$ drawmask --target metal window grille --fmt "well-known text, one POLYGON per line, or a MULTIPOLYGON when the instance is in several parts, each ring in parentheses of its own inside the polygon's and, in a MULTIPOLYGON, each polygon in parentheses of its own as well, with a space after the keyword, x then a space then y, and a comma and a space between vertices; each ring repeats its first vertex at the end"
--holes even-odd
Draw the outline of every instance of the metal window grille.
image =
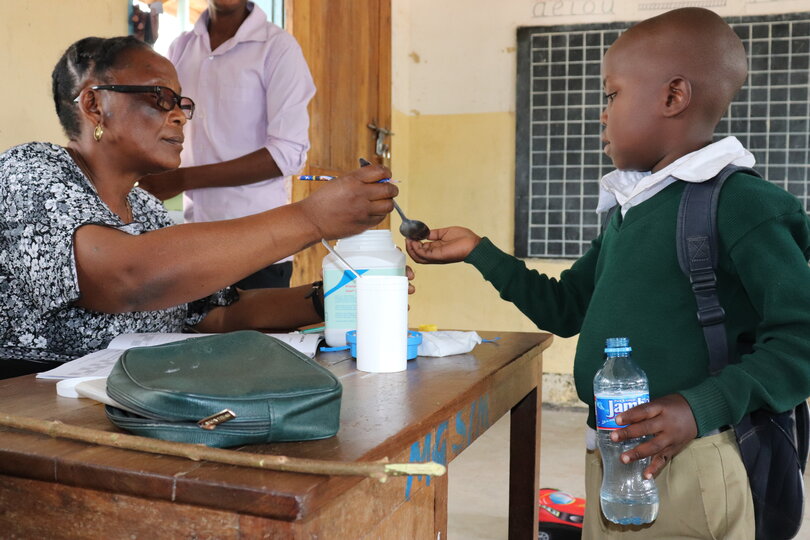
MULTIPOLYGON (((515 250, 516 256, 531 258, 579 258, 599 232, 599 217, 595 212, 598 199, 598 179, 614 167, 601 150, 599 117, 604 104, 600 72, 602 54, 631 23, 522 28, 518 30, 518 59, 516 165, 515 250)), ((758 169, 764 177, 796 195, 810 209, 810 12, 775 16, 735 17, 726 19, 743 40, 749 57, 749 78, 717 128, 717 139, 733 134, 756 156, 758 169)))

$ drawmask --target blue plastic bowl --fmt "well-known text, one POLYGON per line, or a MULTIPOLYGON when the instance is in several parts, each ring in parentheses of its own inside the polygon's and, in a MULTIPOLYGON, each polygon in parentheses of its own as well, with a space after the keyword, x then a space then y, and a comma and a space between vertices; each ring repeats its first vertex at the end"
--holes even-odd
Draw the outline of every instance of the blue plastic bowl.
MULTIPOLYGON (((407 348, 407 360, 415 359, 418 354, 418 347, 422 340, 422 336, 421 332, 415 331, 408 331, 407 348)), ((356 330, 346 331, 346 341, 348 346, 349 346, 352 357, 356 358, 357 354, 357 341, 356 330)))

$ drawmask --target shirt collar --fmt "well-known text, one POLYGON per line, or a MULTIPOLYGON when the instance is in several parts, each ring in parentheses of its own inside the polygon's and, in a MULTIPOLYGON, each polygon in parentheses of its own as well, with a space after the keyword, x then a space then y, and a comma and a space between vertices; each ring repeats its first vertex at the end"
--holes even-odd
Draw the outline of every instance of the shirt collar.
POLYGON ((714 177, 725 167, 730 164, 751 167, 755 164, 755 158, 735 137, 730 136, 683 156, 655 173, 617 169, 603 176, 600 182, 600 191, 597 212, 604 212, 618 203, 621 207, 623 216, 630 208, 647 200, 677 180, 695 183, 703 182, 714 177))
MULTIPOLYGON (((232 48, 239 43, 250 41, 264 41, 268 40, 267 17, 263 10, 252 2, 248 2, 247 6, 249 13, 247 17, 240 26, 235 35, 224 43, 217 49, 217 53, 221 54, 232 48)), ((193 28, 193 32, 199 36, 207 36, 210 17, 209 11, 207 8, 199 17, 193 28)))

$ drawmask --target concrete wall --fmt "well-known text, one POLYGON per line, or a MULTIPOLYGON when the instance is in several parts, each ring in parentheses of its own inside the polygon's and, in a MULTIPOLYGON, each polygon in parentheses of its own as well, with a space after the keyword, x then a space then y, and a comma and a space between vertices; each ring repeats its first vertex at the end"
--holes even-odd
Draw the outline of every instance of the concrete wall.
POLYGON ((34 140, 64 143, 65 139, 55 113, 51 93, 51 71, 66 48, 76 40, 89 36, 110 37, 127 33, 127 4, 125 0, 0 0, 0 72, 4 81, 0 86, 0 152, 14 145, 34 140))
MULTIPOLYGON (((703 5, 725 16, 768 14, 806 11, 810 6, 805 0, 708 0, 704 2, 669 2, 610 0, 529 0, 494 3, 486 0, 394 0, 393 19, 393 139, 392 168, 402 181, 400 201, 410 217, 420 218, 433 227, 463 225, 491 238, 502 250, 513 252, 514 204, 516 31, 517 27, 643 20, 683 4, 703 5), (660 5, 665 9, 648 9, 660 5)), ((410 324, 435 323, 441 328, 480 329, 499 331, 532 331, 537 329, 515 308, 501 299, 470 265, 459 264, 443 266, 417 266, 416 294, 411 300, 410 324)), ((570 378, 576 339, 557 339, 545 356, 545 372, 562 376, 549 378, 565 382, 570 378)), ((526 260, 529 267, 556 277, 571 261, 526 260)))

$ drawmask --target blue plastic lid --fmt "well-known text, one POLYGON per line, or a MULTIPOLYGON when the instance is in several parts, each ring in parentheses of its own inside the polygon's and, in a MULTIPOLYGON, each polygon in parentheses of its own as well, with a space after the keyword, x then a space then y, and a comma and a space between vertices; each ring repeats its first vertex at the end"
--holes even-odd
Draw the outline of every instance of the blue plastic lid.
MULTIPOLYGON (((421 332, 408 330, 408 340, 407 342, 408 346, 421 344, 422 340, 422 336, 421 332)), ((346 340, 347 344, 356 344, 356 330, 346 331, 346 340)))
MULTIPOLYGON (((418 347, 422 342, 422 333, 417 331, 412 331, 408 330, 407 347, 407 360, 415 359, 418 354, 418 347)), ((350 350, 352 356, 356 358, 356 345, 357 339, 356 330, 346 331, 346 343, 350 350)))
POLYGON ((607 338, 604 352, 608 354, 613 354, 630 353, 632 350, 629 344, 629 338, 623 337, 619 337, 615 338, 607 338))

